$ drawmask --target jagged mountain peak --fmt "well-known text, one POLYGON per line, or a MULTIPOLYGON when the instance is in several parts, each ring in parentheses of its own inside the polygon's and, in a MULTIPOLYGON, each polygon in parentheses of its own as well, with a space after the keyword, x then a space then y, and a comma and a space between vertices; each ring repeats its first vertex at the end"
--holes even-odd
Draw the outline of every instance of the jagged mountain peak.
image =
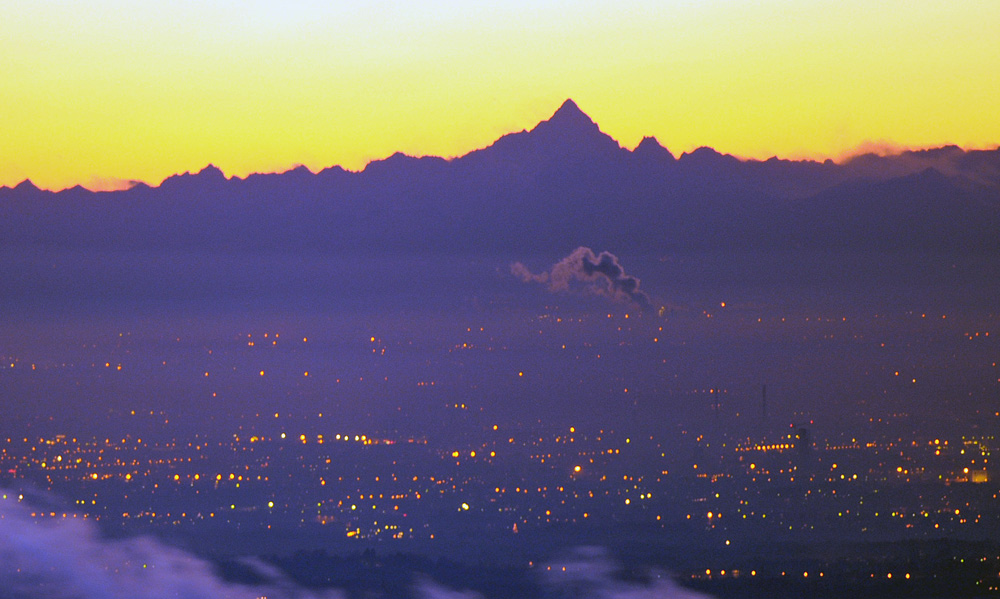
POLYGON ((675 158, 671 152, 667 148, 660 144, 658 140, 652 136, 647 136, 642 139, 632 152, 634 156, 638 157, 665 160, 673 162, 675 158))
POLYGON ((26 179, 12 188, 21 192, 35 191, 39 191, 39 189, 30 179, 26 179))
POLYGON ((587 114, 582 111, 572 99, 567 99, 553 115, 547 120, 541 122, 531 131, 557 130, 562 131, 599 131, 599 127, 587 114))
POLYGON ((571 99, 566 99, 563 103, 552 116, 550 120, 584 120, 592 122, 592 119, 582 111, 576 103, 571 99))
POLYGON ((205 179, 226 179, 225 175, 222 170, 213 164, 209 163, 200 171, 196 175, 197 177, 205 179))
POLYGON ((615 154, 623 150, 618 142, 600 130, 599 126, 569 98, 560 107, 549 119, 540 122, 532 129, 506 135, 487 148, 471 153, 467 156, 503 156, 505 160, 537 160, 546 162, 563 157, 574 156, 579 157, 615 154))
POLYGON ((213 164, 210 163, 196 173, 188 171, 182 174, 178 174, 172 175, 163 180, 159 187, 167 186, 168 187, 180 184, 186 185, 199 184, 215 184, 224 183, 228 181, 223 171, 213 164))

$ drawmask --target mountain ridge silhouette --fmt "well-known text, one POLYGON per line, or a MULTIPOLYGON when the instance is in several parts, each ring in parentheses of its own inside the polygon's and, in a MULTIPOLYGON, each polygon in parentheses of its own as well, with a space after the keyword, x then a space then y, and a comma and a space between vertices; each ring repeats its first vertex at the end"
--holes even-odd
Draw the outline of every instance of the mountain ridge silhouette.
POLYGON ((158 186, 139 184, 125 190, 94 193, 78 187, 56 192, 41 190, 28 180, 13 187, 0 187, 0 248, 29 243, 60 247, 100 247, 118 250, 165 246, 210 249, 256 248, 293 250, 390 252, 423 250, 477 252, 519 248, 554 252, 577 246, 628 248, 644 252, 717 247, 791 248, 807 246, 861 249, 884 246, 916 250, 926 246, 994 252, 1000 249, 1000 150, 963 150, 954 146, 905 152, 897 156, 862 155, 840 164, 830 161, 744 160, 703 147, 676 157, 653 137, 644 138, 633 150, 624 149, 570 99, 533 128, 506 134, 488 146, 451 159, 395 153, 354 172, 335 166, 314 173, 302 165, 283 172, 229 177, 211 163, 201 170, 166 177, 158 186))

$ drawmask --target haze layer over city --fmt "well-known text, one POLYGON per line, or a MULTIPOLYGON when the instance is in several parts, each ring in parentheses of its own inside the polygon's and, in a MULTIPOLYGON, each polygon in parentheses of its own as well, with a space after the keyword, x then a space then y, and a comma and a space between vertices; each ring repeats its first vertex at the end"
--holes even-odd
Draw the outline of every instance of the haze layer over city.
MULTIPOLYGON (((215 82, 253 91, 242 67, 213 81, 219 49, 279 77, 258 51, 248 52, 250 30, 287 58, 302 43, 321 55, 317 34, 336 19, 347 40, 359 15, 248 7, 226 46, 197 26, 177 25, 193 56, 204 59, 175 95, 207 103, 177 113, 136 86, 130 111, 144 98, 181 136, 150 145, 141 129, 130 157, 124 129, 108 123, 105 136, 59 138, 47 151, 27 139, 28 108, 0 146, 0 597, 987 597, 1000 592, 1000 477, 993 456, 1000 426, 1000 151, 995 120, 973 104, 922 128, 860 109, 858 121, 892 143, 851 130, 821 136, 803 123, 834 131, 803 99, 817 96, 803 65, 790 59, 769 73, 802 83, 788 107, 746 81, 732 88, 744 94, 745 118, 720 109, 718 99, 691 121, 704 127, 703 143, 675 113, 691 101, 636 87, 635 97, 614 102, 608 77, 627 67, 623 82, 649 63, 680 69, 678 56, 652 52, 667 8, 637 3, 626 11, 584 9, 554 38, 546 66, 567 55, 600 12, 613 24, 639 26, 617 64, 594 60, 592 81, 565 73, 540 87, 511 93, 498 119, 457 99, 433 102, 427 66, 442 51, 422 36, 481 31, 493 65, 497 30, 517 41, 538 37, 511 26, 509 8, 497 8, 489 26, 477 8, 439 22, 404 10, 371 33, 415 42, 411 77, 415 101, 379 130, 359 106, 341 97, 335 134, 301 120, 316 117, 295 91, 297 117, 268 112, 282 95, 273 80, 260 83, 258 129, 224 119, 204 123, 222 101, 215 82), (788 113, 787 131, 760 116, 788 113), (421 128, 414 108, 437 105, 421 128)), ((854 8, 747 7, 738 64, 753 66, 770 33, 791 44, 817 14, 843 32, 854 8)), ((952 44, 955 30, 979 44, 983 27, 996 20, 995 8, 965 6, 940 21, 940 52, 955 63, 970 50, 952 44)), ((151 29, 149 42, 93 25, 111 47, 137 43, 136 57, 159 48, 169 70, 181 67, 161 36, 178 15, 121 13, 151 29)), ((69 67, 38 49, 13 54, 19 74, 49 64, 18 94, 37 100, 69 67)), ((88 129, 100 125, 105 89, 74 82, 88 129)), ((729 22, 716 9, 670 8, 694 32, 729 22)), ((313 55, 286 76, 328 94, 313 55)), ((721 57, 696 51, 706 76, 700 87, 729 74, 721 57)), ((929 31, 937 13, 925 2, 913 9, 915 30, 929 31)), ((930 122, 929 99, 916 93, 907 115, 930 122)), ((103 45, 68 37, 65 47, 102 54, 103 45)), ((606 54, 628 27, 593 38, 606 54)), ((223 7, 208 7, 203 19, 216 24, 223 7)), ((886 35, 917 48, 900 29, 886 35)))

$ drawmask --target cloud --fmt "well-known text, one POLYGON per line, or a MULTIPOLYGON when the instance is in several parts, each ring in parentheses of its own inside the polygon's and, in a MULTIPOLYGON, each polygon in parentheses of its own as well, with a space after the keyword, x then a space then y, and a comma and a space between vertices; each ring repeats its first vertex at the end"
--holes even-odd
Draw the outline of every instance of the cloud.
MULTIPOLYGON (((528 597, 573 597, 579 599, 711 599, 711 596, 681 587, 668 573, 655 570, 648 573, 644 580, 624 580, 620 575, 621 567, 603 547, 588 546, 572 548, 563 557, 536 567, 538 588, 528 597)), ((427 578, 417 584, 418 597, 425 599, 483 599, 481 594, 467 590, 453 590, 440 586, 427 578)))
POLYGON ((482 599, 483 596, 473 591, 465 590, 453 590, 439 585, 428 579, 422 579, 417 586, 418 596, 424 599, 482 599))
MULTIPOLYGON (((252 559, 242 561, 262 583, 253 585, 239 584, 223 580, 208 561, 148 537, 113 539, 103 537, 94 522, 69 512, 64 515, 58 508, 60 501, 54 497, 25 498, 17 492, 0 490, 0 597, 41 599, 251 599, 257 597, 276 599, 335 599, 348 597, 345 592, 337 589, 306 589, 288 580, 277 568, 252 559)), ((645 581, 623 580, 618 574, 620 567, 601 547, 584 547, 570 550, 566 557, 538 568, 538 585, 530 596, 606 599, 704 599, 708 596, 678 586, 667 573, 652 571, 645 581)), ((483 595, 474 590, 448 588, 425 576, 418 576, 412 588, 412 596, 428 599, 482 599, 483 595)))
POLYGON ((226 582, 216 575, 210 563, 197 557, 149 538, 114 540, 103 538, 93 523, 71 513, 51 512, 56 515, 37 518, 30 515, 37 509, 16 494, 7 490, 0 499, 0 585, 5 597, 30 597, 34 599, 151 599, 178 597, 189 599, 218 599, 259 597, 309 599, 330 599, 344 597, 340 591, 307 591, 277 576, 273 570, 258 569, 257 574, 270 582, 256 587, 226 582))
POLYGON ((88 190, 97 192, 104 191, 122 191, 130 189, 143 182, 136 180, 108 177, 92 176, 88 182, 82 185, 88 190))
POLYGON ((554 596, 570 596, 582 599, 707 599, 711 596, 681 587, 665 572, 652 571, 646 583, 622 581, 615 575, 621 566, 614 562, 603 547, 577 547, 568 556, 545 565, 542 569, 546 586, 559 590, 554 596))
POLYGON ((510 267, 511 273, 523 281, 546 284, 549 290, 555 292, 564 292, 581 287, 586 292, 604 296, 614 301, 635 303, 644 309, 651 307, 650 299, 639 287, 640 282, 638 278, 626 274, 615 255, 606 251, 596 254, 589 247, 579 247, 548 270, 539 274, 532 273, 526 266, 519 262, 512 263, 510 267))
POLYGON ((841 153, 837 158, 837 162, 844 163, 860 156, 871 154, 883 157, 893 156, 897 156, 906 151, 914 149, 908 146, 883 139, 877 140, 864 140, 855 147, 841 153))
POLYGON ((910 147, 883 141, 869 141, 863 143, 856 149, 844 154, 839 160, 855 177, 864 177, 882 180, 914 174, 932 168, 949 177, 958 177, 972 181, 985 186, 995 186, 1000 180, 1000 165, 994 152, 968 149, 963 149, 955 145, 929 148, 916 146, 910 147))

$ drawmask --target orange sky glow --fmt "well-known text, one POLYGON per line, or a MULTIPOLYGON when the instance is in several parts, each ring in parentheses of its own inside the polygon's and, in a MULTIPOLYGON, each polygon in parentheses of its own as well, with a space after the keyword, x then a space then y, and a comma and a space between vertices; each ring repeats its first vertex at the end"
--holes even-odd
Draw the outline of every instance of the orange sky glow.
POLYGON ((458 156, 548 117, 569 97, 623 146, 633 148, 644 135, 653 135, 676 155, 704 145, 743 157, 840 158, 860 147, 885 149, 956 144, 969 148, 994 148, 1000 140, 996 90, 1000 89, 999 4, 993 1, 725 1, 523 2, 303 2, 133 2, 105 0, 83 3, 14 0, 0 6, 0 185, 12 186, 27 178, 43 188, 60 189, 78 184, 94 189, 121 188, 131 179, 156 184, 175 172, 196 171, 212 162, 230 176, 286 170, 300 163, 315 171, 336 164, 352 170, 397 151, 415 155, 458 156))

